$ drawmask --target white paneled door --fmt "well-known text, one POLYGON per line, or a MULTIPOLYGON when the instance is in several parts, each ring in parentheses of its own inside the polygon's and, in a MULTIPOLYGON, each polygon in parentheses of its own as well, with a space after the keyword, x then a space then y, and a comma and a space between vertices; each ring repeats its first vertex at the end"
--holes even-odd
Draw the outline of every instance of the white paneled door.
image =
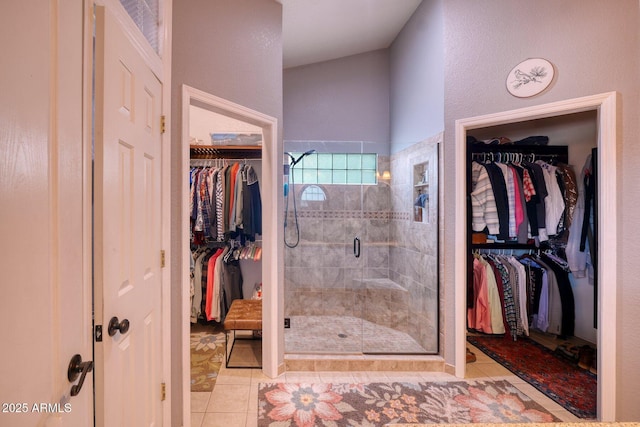
POLYGON ((96 323, 102 325, 102 341, 95 343, 96 373, 96 426, 162 426, 162 402, 161 257, 161 98, 162 86, 109 9, 98 7, 96 11, 95 176, 94 236, 96 323))
POLYGON ((87 427, 93 424, 93 373, 86 374, 79 388, 80 375, 70 382, 67 375, 70 361, 75 354, 86 364, 92 361, 91 287, 89 238, 90 234, 88 184, 85 180, 83 136, 83 2, 43 2, 39 0, 2 2, 0 17, 1 62, 0 77, 0 292, 0 426, 23 427, 87 427))

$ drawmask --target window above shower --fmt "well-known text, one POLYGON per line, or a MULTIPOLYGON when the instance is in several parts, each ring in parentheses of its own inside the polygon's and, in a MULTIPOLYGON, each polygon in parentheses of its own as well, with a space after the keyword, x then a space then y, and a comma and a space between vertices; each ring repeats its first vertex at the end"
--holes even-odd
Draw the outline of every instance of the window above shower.
MULTIPOLYGON (((376 185, 378 173, 377 167, 378 163, 377 153, 315 153, 304 157, 300 163, 292 170, 295 183, 300 184, 323 184, 358 185, 376 185)), ((303 153, 292 152, 291 155, 296 158, 303 153)))
POLYGON ((322 189, 322 188, 316 185, 308 185, 304 190, 301 196, 301 201, 325 201, 327 197, 326 198, 326 193, 322 189))

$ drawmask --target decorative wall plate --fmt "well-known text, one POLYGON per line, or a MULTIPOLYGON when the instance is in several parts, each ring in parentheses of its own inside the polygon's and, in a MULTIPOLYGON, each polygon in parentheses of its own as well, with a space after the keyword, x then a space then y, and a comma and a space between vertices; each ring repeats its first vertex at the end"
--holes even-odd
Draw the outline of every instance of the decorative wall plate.
POLYGON ((506 82, 507 89, 513 96, 520 97, 530 97, 540 93, 546 89, 552 81, 554 76, 554 66, 548 61, 541 58, 531 58, 521 62, 512 69, 507 77, 506 82))

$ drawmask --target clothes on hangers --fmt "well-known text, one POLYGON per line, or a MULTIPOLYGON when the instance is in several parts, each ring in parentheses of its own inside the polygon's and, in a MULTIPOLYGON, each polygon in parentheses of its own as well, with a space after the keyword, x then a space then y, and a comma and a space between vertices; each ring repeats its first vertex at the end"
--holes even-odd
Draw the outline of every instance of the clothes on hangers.
MULTIPOLYGON (((592 158, 590 154, 586 159, 583 167, 581 171, 581 178, 578 182, 577 200, 573 215, 573 220, 570 226, 569 233, 566 245, 566 255, 569 269, 576 278, 589 277, 591 283, 593 283, 593 266, 591 258, 591 249, 588 239, 584 240, 586 245, 582 246, 582 238, 585 227, 584 222, 585 218, 592 219, 592 215, 584 213, 586 209, 593 210, 593 205, 587 201, 586 193, 594 190, 585 186, 592 169, 592 158)), ((591 224, 587 224, 587 232, 591 224)), ((589 201, 594 200, 590 197, 589 201)))
POLYGON ((244 248, 239 249, 233 244, 226 244, 222 247, 211 247, 205 246, 196 248, 191 254, 193 261, 193 289, 191 303, 191 314, 190 319, 192 323, 197 323, 198 319, 210 321, 223 322, 234 299, 243 299, 243 292, 242 288, 243 282, 239 261, 239 255, 244 248))
POLYGON ((192 167, 190 171, 190 209, 192 244, 201 245, 209 241, 223 241, 240 236, 245 239, 252 241, 262 233, 261 200, 258 178, 257 174, 251 165, 237 162, 230 165, 226 165, 219 167, 192 167))
POLYGON ((501 155, 498 161, 484 158, 484 162, 477 160, 472 161, 472 182, 471 191, 472 229, 476 232, 485 232, 497 241, 515 241, 526 244, 529 239, 536 239, 536 243, 548 241, 550 236, 556 236, 565 230, 571 223, 577 199, 574 185, 575 177, 570 166, 564 164, 556 166, 541 160, 533 162, 516 161, 515 157, 506 156, 503 160, 501 155))
POLYGON ((243 285, 242 270, 240 266, 240 260, 246 260, 261 261, 262 249, 256 242, 250 242, 244 246, 237 239, 220 243, 213 243, 203 246, 195 246, 191 252, 191 279, 190 284, 191 306, 190 323, 197 323, 199 319, 223 322, 233 300, 243 298, 243 285))
POLYGON ((548 196, 545 202, 545 216, 546 232, 550 235, 554 235, 558 234, 558 228, 565 209, 565 198, 560 187, 558 178, 557 167, 543 161, 539 160, 535 162, 541 167, 548 196))
POLYGON ((473 262, 473 283, 471 300, 472 304, 467 313, 467 324, 468 328, 480 331, 488 334, 492 334, 489 300, 487 287, 490 285, 487 276, 487 270, 481 262, 479 257, 474 257, 473 262))
POLYGON ((499 234, 499 221, 495 197, 488 173, 485 167, 479 163, 474 161, 472 164, 472 179, 471 192, 472 216, 472 227, 473 231, 483 231, 487 228, 489 233, 495 235, 499 234))
POLYGON ((468 307, 467 322, 470 329, 489 334, 503 334, 515 340, 522 335, 528 336, 531 328, 561 336, 573 336, 575 327, 575 303, 566 264, 556 255, 549 253, 516 257, 512 255, 487 253, 475 255, 473 261, 473 285, 472 306, 468 307))

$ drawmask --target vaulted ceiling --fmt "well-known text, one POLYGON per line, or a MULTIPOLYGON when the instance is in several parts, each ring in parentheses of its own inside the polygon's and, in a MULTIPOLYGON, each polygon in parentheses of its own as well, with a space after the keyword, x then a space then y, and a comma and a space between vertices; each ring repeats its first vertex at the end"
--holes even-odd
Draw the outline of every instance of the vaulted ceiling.
POLYGON ((283 54, 284 68, 292 67, 339 58, 365 52, 389 47, 419 5, 422 0, 278 0, 283 6, 283 54))
MULTIPOLYGON (((389 47, 420 4, 422 0, 278 0, 283 6, 283 67, 288 68, 329 60, 389 47)), ((259 128, 197 107, 192 107, 191 137, 206 143, 210 138, 210 133, 217 132, 250 133, 259 132, 259 128), (208 123, 204 128, 201 123, 208 123)))

